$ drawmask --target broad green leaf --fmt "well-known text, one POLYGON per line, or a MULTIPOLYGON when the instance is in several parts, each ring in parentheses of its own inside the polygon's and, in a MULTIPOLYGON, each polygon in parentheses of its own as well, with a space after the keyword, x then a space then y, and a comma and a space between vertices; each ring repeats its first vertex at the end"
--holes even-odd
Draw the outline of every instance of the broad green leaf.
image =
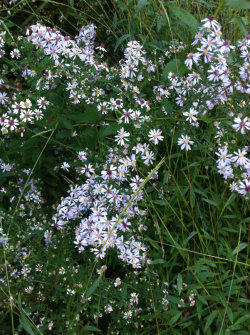
POLYGON ((184 9, 172 4, 167 4, 167 6, 172 13, 181 20, 181 22, 185 24, 189 30, 193 31, 197 31, 199 27, 198 21, 196 19, 191 13, 184 9))
POLYGON ((231 21, 232 23, 236 24, 241 32, 242 32, 243 36, 246 36, 248 33, 247 25, 245 23, 243 18, 239 16, 235 16, 231 21))
POLYGON ((116 125, 111 125, 103 127, 99 130, 98 135, 101 140, 105 138, 107 136, 113 135, 117 133, 117 131, 119 128, 119 126, 115 124, 116 125))
POLYGON ((250 9, 250 2, 247 0, 226 0, 225 4, 223 5, 229 7, 230 7, 236 10, 245 9, 250 9))
POLYGON ((61 119, 61 120, 63 124, 65 127, 65 128, 69 129, 74 130, 74 128, 70 121, 64 118, 61 119))
POLYGON ((170 72, 174 73, 174 74, 179 76, 183 76, 187 69, 185 64, 184 63, 184 59, 179 58, 175 58, 168 62, 165 67, 162 74, 163 78, 164 79, 166 80, 170 72))
POLYGON ((130 36, 130 34, 126 34, 122 36, 117 40, 114 50, 115 53, 117 49, 126 39, 128 39, 130 36))

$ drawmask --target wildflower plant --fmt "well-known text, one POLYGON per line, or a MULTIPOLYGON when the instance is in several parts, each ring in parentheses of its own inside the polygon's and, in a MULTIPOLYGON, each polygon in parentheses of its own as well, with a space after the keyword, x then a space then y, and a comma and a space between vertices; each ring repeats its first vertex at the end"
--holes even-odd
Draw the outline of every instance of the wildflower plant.
MULTIPOLYGON (((180 72, 176 67, 176 54, 186 52, 187 46, 175 40, 170 43, 168 49, 155 53, 145 49, 140 41, 134 38, 126 44, 122 59, 114 66, 105 60, 106 50, 103 44, 97 45, 95 39, 98 29, 93 23, 82 27, 75 38, 63 35, 59 30, 39 23, 27 27, 25 36, 13 37, 2 21, 0 28, 0 56, 3 61, 0 76, 0 118, 2 155, 0 159, 1 177, 0 198, 3 204, 1 211, 0 242, 3 262, 0 270, 3 300, 0 318, 11 310, 12 322, 9 329, 40 334, 54 334, 102 331, 106 334, 160 333, 167 327, 173 331, 180 320, 184 320, 180 328, 184 331, 188 326, 197 331, 188 320, 189 314, 202 316, 201 305, 213 306, 212 296, 203 290, 210 264, 203 262, 197 275, 197 265, 187 265, 183 274, 169 280, 164 246, 174 241, 166 222, 172 226, 173 212, 182 224, 182 235, 189 229, 183 224, 190 212, 181 212, 181 220, 176 212, 176 171, 180 157, 186 158, 188 174, 188 185, 182 194, 182 199, 190 189, 191 216, 194 227, 194 195, 191 185, 190 168, 198 164, 188 165, 189 156, 198 157, 199 153, 207 155, 211 170, 222 176, 239 198, 248 199, 250 190, 247 136, 250 126, 247 110, 247 96, 249 92, 249 35, 234 46, 222 38, 221 25, 211 16, 204 19, 180 72), (161 167, 177 158, 173 176, 161 167), (157 220, 166 228, 166 234, 162 234, 157 220), (154 205, 164 206, 164 216, 154 205), (159 244, 155 242, 156 229, 160 237, 159 244), (17 320, 13 318, 13 310, 18 314, 17 320), (175 58, 164 64, 172 54, 175 58), (166 154, 174 149, 174 155, 166 154)), ((181 248, 179 240, 174 245, 184 259, 183 251, 195 233, 191 232, 181 248)), ((213 314, 216 325, 220 323, 220 309, 213 314)), ((200 189, 199 194, 204 197, 205 191, 200 189)), ((204 244, 200 233, 199 240, 204 244)))

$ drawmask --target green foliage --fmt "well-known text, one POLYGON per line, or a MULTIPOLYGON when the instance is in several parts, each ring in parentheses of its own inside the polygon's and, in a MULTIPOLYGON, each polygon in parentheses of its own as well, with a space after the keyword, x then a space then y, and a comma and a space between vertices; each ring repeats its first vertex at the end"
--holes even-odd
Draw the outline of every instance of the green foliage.
MULTIPOLYGON (((184 120, 173 99, 164 99, 148 112, 156 129, 164 129, 165 142, 155 152, 158 162, 163 158, 157 183, 147 179, 143 168, 138 172, 146 185, 145 197, 140 205, 142 209, 147 209, 143 222, 147 228, 140 236, 150 252, 150 260, 143 270, 132 269, 117 258, 116 251, 109 251, 103 260, 96 260, 91 252, 78 253, 73 246, 77 222, 73 221, 62 233, 52 225, 51 219, 62 196, 66 196, 69 185, 76 186, 81 180, 76 168, 82 168, 77 159, 79 151, 86 149, 94 166, 101 166, 106 148, 114 150, 114 137, 120 128, 117 122, 120 113, 112 110, 112 118, 107 120, 95 104, 71 104, 64 83, 74 76, 71 67, 55 80, 58 86, 41 92, 50 103, 43 118, 35 123, 25 124, 25 132, 22 138, 15 132, 11 138, 1 142, 1 160, 17 163, 14 170, 0 174, 0 187, 8 186, 8 193, 0 192, 0 244, 1 274, 4 279, 0 283, 0 324, 5 333, 54 334, 147 334, 249 334, 248 295, 249 250, 248 245, 249 201, 230 192, 214 168, 214 122, 227 117, 228 108, 237 113, 242 97, 238 92, 234 101, 213 109, 210 116, 201 116, 201 127, 197 130, 195 147, 191 154, 180 151, 175 143, 179 135, 176 126, 184 120), (46 202, 30 205, 27 195, 39 191, 46 202), (53 245, 46 245, 43 236, 48 230, 53 236, 53 245), (69 161, 76 170, 62 171, 59 166, 69 161), (11 237, 8 248, 3 241, 5 233, 11 237), (159 106, 164 107, 167 114, 163 119, 159 106), (21 275, 26 266, 32 270, 26 275, 21 275), (32 174, 25 174, 22 169, 30 169, 32 174), (112 313, 106 312, 110 305, 113 309, 112 313), (16 280, 15 269, 21 278, 16 280), (24 181, 22 185, 16 181, 20 178, 24 181), (142 309, 137 307, 136 296, 142 309), (133 310, 131 319, 128 313, 133 310), (33 285, 29 292, 30 281, 33 285)), ((190 42, 199 25, 199 20, 212 13, 224 23, 223 30, 228 38, 234 40, 247 34, 248 19, 246 11, 249 7, 249 1, 149 1, 145 0, 79 1, 51 1, 33 2, 25 1, 12 4, 10 8, 0 7, 0 17, 6 19, 7 45, 8 52, 19 42, 15 36, 28 25, 37 21, 55 26, 67 35, 74 36, 80 25, 94 21, 98 26, 97 46, 104 41, 109 65, 117 66, 117 59, 126 43, 133 37, 141 41, 154 61, 156 71, 151 82, 141 83, 145 100, 150 100, 153 94, 149 85, 169 86, 169 73, 181 77, 189 72, 184 62, 188 51, 193 52, 190 42), (175 53, 160 67, 157 56, 171 46, 174 37, 186 42, 187 50, 175 53)), ((23 39, 19 44, 24 58, 19 64, 6 56, 1 58, 4 81, 16 84, 6 92, 21 102, 28 98, 36 105, 38 94, 36 88, 37 79, 48 69, 53 69, 53 61, 23 39), (38 72, 35 78, 22 76, 22 66, 27 65, 38 72)), ((81 79, 84 83, 84 94, 88 94, 93 87, 104 88, 107 100, 120 95, 117 81, 104 78, 94 81, 95 68, 82 67, 81 79)), ((150 125, 145 121, 140 131, 144 141, 150 125)), ((134 97, 134 91, 123 92, 126 103, 134 97)), ((137 231, 140 222, 135 222, 130 233, 137 231)), ((228 61, 233 66, 238 66, 233 55, 228 61)), ((132 138, 131 145, 136 144, 136 138, 132 138)), ((83 66, 77 59, 74 65, 83 66)))

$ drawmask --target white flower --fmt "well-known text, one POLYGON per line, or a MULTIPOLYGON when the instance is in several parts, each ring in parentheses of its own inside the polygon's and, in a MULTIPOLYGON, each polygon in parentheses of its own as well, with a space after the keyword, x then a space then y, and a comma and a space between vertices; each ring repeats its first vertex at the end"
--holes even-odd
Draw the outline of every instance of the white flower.
POLYGON ((152 142, 156 145, 160 142, 158 141, 162 141, 164 137, 162 135, 161 137, 162 131, 158 129, 159 130, 153 130, 155 129, 151 130, 150 129, 149 135, 148 135, 151 142, 152 142))
POLYGON ((195 144, 193 143, 195 142, 191 141, 189 136, 185 135, 186 136, 182 135, 181 136, 178 140, 178 145, 180 145, 182 150, 184 149, 189 150, 191 150, 190 144, 191 145, 195 144))
POLYGON ((148 165, 152 164, 153 162, 154 159, 155 161, 154 155, 152 151, 146 151, 144 156, 142 156, 142 160, 143 159, 145 164, 148 165))
POLYGON ((229 164, 231 163, 232 159, 231 160, 232 154, 229 154, 228 156, 228 149, 226 148, 219 148, 219 153, 217 153, 215 154, 220 157, 219 158, 216 162, 217 163, 219 168, 224 167, 229 164))
POLYGON ((196 115, 198 114, 197 110, 196 112, 194 108, 190 108, 189 112, 183 112, 183 115, 186 116, 187 116, 186 121, 189 121, 190 123, 198 121, 197 120, 196 115))
POLYGON ((71 166, 66 162, 63 162, 63 164, 61 166, 62 169, 66 171, 70 171, 69 170, 68 168, 71 166))
POLYGON ((12 50, 10 54, 12 58, 16 58, 16 59, 20 58, 20 51, 18 49, 14 49, 13 52, 12 50))
POLYGON ((246 157, 244 156, 247 154, 247 150, 243 149, 243 150, 238 149, 238 152, 234 152, 235 156, 232 157, 232 161, 235 162, 240 165, 246 166, 246 168, 250 168, 250 160, 246 157))
POLYGON ((203 22, 203 28, 206 28, 211 29, 211 28, 215 30, 219 30, 220 28, 220 24, 216 21, 212 15, 210 16, 208 17, 210 18, 206 18, 200 21, 203 22))
POLYGON ((39 108, 46 109, 46 107, 49 103, 50 102, 46 101, 44 97, 42 97, 37 101, 39 108))
POLYGON ((244 180, 240 182, 239 187, 238 193, 244 195, 248 195, 250 192, 250 181, 248 179, 244 179, 244 180))
POLYGON ((245 134, 245 129, 249 130, 250 128, 250 122, 249 122, 247 117, 245 117, 242 121, 241 118, 239 116, 234 119, 235 124, 232 126, 236 131, 237 133, 240 129, 241 133, 241 134, 245 134))
POLYGON ((71 295, 71 296, 75 294, 75 290, 67 289, 67 295, 71 295))
POLYGON ((115 141, 120 145, 124 146, 126 140, 127 142, 128 140, 128 138, 126 137, 130 136, 130 133, 124 131, 124 127, 123 129, 122 127, 120 131, 118 131, 118 135, 115 136, 115 141))
POLYGON ((192 54, 194 53, 189 53, 187 56, 187 58, 184 63, 185 63, 185 64, 190 70, 192 67, 193 63, 199 64, 198 63, 200 56, 200 54, 198 53, 192 54))
POLYGON ((81 169, 81 173, 87 175, 85 176, 90 177, 93 172, 94 174, 94 170, 92 164, 88 164, 86 165, 81 169))

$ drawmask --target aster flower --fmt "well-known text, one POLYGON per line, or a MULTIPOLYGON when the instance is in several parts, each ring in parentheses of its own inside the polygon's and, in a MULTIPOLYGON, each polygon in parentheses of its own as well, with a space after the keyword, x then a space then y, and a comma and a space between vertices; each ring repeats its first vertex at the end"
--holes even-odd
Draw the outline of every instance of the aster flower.
POLYGON ((203 22, 203 26, 202 27, 204 28, 216 30, 220 29, 220 24, 216 21, 212 15, 209 16, 209 17, 202 20, 200 21, 203 22))
POLYGON ((8 98, 7 93, 3 92, 2 94, 0 91, 0 104, 4 104, 9 101, 9 96, 8 98))
POLYGON ((115 140, 119 145, 123 146, 125 145, 125 141, 127 142, 130 140, 126 137, 130 136, 130 133, 126 132, 123 127, 122 129, 121 127, 121 129, 122 130, 118 131, 118 135, 115 136, 115 140))
POLYGON ((184 63, 185 63, 186 66, 190 69, 191 69, 194 63, 197 64, 198 64, 200 58, 200 54, 198 53, 192 54, 194 53, 189 53, 187 56, 187 58, 184 63))
POLYGON ((242 120, 239 116, 235 118, 234 121, 235 124, 232 126, 236 131, 236 132, 240 131, 242 133, 240 134, 245 134, 245 130, 247 129, 248 131, 250 128, 250 123, 248 119, 248 117, 246 117, 242 120))
POLYGON ((250 193, 250 180, 246 179, 245 179, 239 183, 239 188, 238 193, 244 195, 249 195, 250 193))
POLYGON ((150 130, 149 135, 148 135, 151 142, 152 142, 156 145, 160 142, 158 141, 162 141, 164 137, 160 134, 162 134, 162 131, 158 129, 157 130, 153 129, 154 130, 150 130))
POLYGON ((194 108, 190 108, 189 112, 183 112, 183 115, 186 116, 187 116, 186 121, 189 121, 190 123, 198 121, 197 120, 196 114, 197 116, 198 114, 197 110, 196 112, 194 108))
POLYGON ((142 156, 143 161, 144 159, 144 164, 147 165, 149 165, 153 163, 153 160, 155 160, 154 153, 151 151, 147 151, 146 150, 145 155, 142 156))
POLYGON ((183 150, 184 149, 188 151, 189 150, 191 150, 191 146, 189 146, 195 144, 193 143, 195 142, 191 141, 189 136, 185 135, 186 136, 182 135, 181 136, 178 140, 178 145, 181 146, 181 150, 183 150))
POLYGON ((61 166, 62 169, 66 171, 69 171, 70 166, 67 162, 63 162, 63 164, 61 166))
POLYGON ((235 156, 232 157, 232 161, 236 163, 237 164, 244 166, 247 168, 250 168, 250 159, 244 156, 247 154, 247 150, 245 149, 238 149, 238 152, 234 152, 235 156))
POLYGON ((11 58, 14 58, 19 59, 21 55, 19 50, 17 49, 13 49, 15 50, 11 51, 10 56, 11 54, 11 58))
POLYGON ((220 157, 219 158, 216 162, 217 163, 219 168, 221 167, 225 167, 225 166, 230 164, 232 161, 232 154, 228 154, 228 149, 226 148, 219 148, 219 153, 217 153, 215 154, 220 157))

